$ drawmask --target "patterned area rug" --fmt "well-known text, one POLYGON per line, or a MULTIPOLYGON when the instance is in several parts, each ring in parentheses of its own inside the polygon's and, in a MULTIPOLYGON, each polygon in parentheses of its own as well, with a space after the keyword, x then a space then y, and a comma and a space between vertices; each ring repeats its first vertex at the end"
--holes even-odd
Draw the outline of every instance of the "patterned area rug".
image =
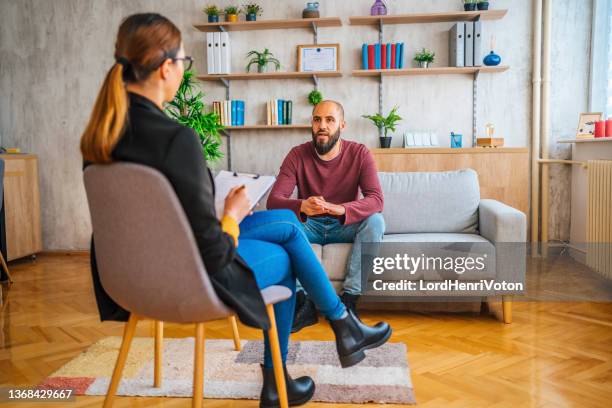
MULTIPOLYGON (((369 402, 414 404, 415 400, 406 356, 407 352, 404 343, 388 343, 374 350, 367 351, 367 358, 356 366, 346 369, 340 367, 333 342, 303 341, 291 342, 287 360, 288 370, 293 377, 308 375, 314 379, 317 388, 312 401, 347 403, 365 403, 369 402)), ((153 388, 153 338, 134 338, 117 395, 141 396, 192 397, 192 387, 194 338, 164 338, 163 379, 161 388, 153 388)), ((242 341, 242 351, 234 351, 233 340, 205 340, 205 374, 204 397, 226 399, 258 399, 262 381, 260 368, 263 352, 263 343, 259 341, 242 341)), ((108 337, 100 340, 54 373, 41 384, 40 388, 72 388, 77 395, 105 395, 121 341, 120 337, 108 337)))

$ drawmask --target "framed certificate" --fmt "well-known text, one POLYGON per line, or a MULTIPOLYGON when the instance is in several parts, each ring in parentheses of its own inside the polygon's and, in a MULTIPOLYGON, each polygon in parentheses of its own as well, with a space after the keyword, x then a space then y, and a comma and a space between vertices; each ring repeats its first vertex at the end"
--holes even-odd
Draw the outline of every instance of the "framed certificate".
POLYGON ((315 44, 313 45, 298 45, 297 49, 298 53, 297 64, 297 72, 303 72, 328 71, 339 71, 339 44, 315 44))

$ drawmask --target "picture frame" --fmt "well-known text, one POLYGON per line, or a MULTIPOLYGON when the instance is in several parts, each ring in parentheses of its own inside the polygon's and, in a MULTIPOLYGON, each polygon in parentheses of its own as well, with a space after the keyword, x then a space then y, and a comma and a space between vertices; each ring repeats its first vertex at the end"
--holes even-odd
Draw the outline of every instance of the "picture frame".
POLYGON ((585 139, 594 138, 594 122, 601 120, 603 120, 603 112, 592 112, 588 113, 581 113, 579 118, 579 122, 576 135, 576 139, 585 139))
POLYGON ((307 45, 297 45, 297 72, 335 72, 340 70, 340 44, 311 44, 307 45))

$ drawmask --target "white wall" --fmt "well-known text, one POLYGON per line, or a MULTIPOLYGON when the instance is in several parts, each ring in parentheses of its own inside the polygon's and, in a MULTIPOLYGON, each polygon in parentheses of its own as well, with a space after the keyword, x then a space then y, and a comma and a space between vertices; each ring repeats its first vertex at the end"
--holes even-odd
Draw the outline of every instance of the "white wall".
MULTIPOLYGON (((77 145, 99 87, 111 63, 116 32, 122 18, 135 12, 158 11, 173 20, 182 31, 187 52, 197 58, 196 69, 205 73, 204 34, 192 29, 192 24, 206 20, 200 10, 208 1, 194 0, 148 0, 130 1, 106 0, 0 0, 0 133, 4 144, 39 154, 44 248, 49 249, 74 249, 88 247, 90 227, 81 176, 81 160, 77 145)), ((496 37, 496 50, 512 69, 502 74, 479 76, 479 133, 483 133, 486 122, 494 122, 498 136, 505 137, 507 146, 528 146, 531 123, 532 0, 493 0, 492 7, 510 9, 504 20, 484 23, 484 41, 488 48, 491 35, 496 37)), ((372 78, 356 78, 349 74, 360 66, 360 47, 363 42, 375 43, 379 35, 374 28, 348 25, 348 15, 367 15, 373 0, 335 1, 320 1, 322 16, 341 16, 343 27, 319 29, 319 43, 340 43, 343 78, 321 79, 320 88, 326 97, 344 103, 348 125, 344 137, 362 142, 371 147, 377 146, 377 131, 360 115, 375 112, 378 104, 377 81, 372 78)), ((588 73, 587 63, 592 1, 555 0, 552 115, 554 139, 573 134, 579 112, 586 110, 588 73)), ((432 76, 428 77, 399 77, 384 79, 385 111, 397 104, 404 119, 396 134, 401 135, 405 129, 436 129, 441 137, 455 131, 471 137, 472 82, 469 76, 432 76)), ((275 173, 290 147, 309 139, 309 131, 234 133, 232 149, 234 166, 236 170, 275 173)), ((275 97, 294 100, 294 123, 307 122, 310 110, 305 99, 313 84, 305 80, 233 81, 231 98, 247 100, 246 123, 263 122, 264 100, 275 97)), ((295 70, 297 45, 312 43, 312 33, 306 30, 272 30, 232 33, 233 70, 244 71, 247 50, 269 48, 283 63, 282 70, 295 70)), ((435 65, 447 65, 449 23, 385 26, 385 42, 406 42, 408 63, 417 48, 426 47, 436 50, 438 58, 435 65)), ((569 175, 564 170, 552 170, 551 237, 565 239, 569 236, 569 175)), ((460 0, 388 0, 390 13, 460 10, 460 0)), ((299 18, 306 1, 263 1, 264 18, 299 18)), ((224 99, 225 91, 220 83, 204 83, 208 101, 224 99)), ((567 156, 569 151, 560 149, 552 155, 567 156)), ((399 135, 393 144, 400 143, 399 135)), ((231 2, 219 1, 224 6, 231 2)))

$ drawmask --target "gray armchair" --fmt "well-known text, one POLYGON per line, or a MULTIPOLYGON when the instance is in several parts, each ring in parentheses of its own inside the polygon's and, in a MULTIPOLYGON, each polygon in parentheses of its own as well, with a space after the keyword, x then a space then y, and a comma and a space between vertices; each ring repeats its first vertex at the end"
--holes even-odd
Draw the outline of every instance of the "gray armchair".
MULTIPOLYGON (((204 322, 233 316, 233 312, 219 300, 209 280, 189 224, 181 206, 170 184, 162 174, 154 169, 137 164, 118 163, 107 165, 91 165, 84 170, 84 180, 91 216, 98 268, 101 282, 107 293, 120 305, 131 313, 125 327, 121 346, 104 405, 110 407, 119 384, 137 322, 142 319, 196 324, 193 396, 192 407, 201 407, 203 394, 204 362, 204 322), (177 271, 169 275, 167 271, 177 271)), ((274 314, 273 305, 290 297, 292 293, 287 287, 274 286, 261 290, 271 324, 269 334, 279 399, 283 408, 288 407, 284 376, 274 314)), ((159 331, 156 335, 156 368, 158 364, 161 338, 159 331)), ((156 369, 156 386, 159 379, 156 369)))

